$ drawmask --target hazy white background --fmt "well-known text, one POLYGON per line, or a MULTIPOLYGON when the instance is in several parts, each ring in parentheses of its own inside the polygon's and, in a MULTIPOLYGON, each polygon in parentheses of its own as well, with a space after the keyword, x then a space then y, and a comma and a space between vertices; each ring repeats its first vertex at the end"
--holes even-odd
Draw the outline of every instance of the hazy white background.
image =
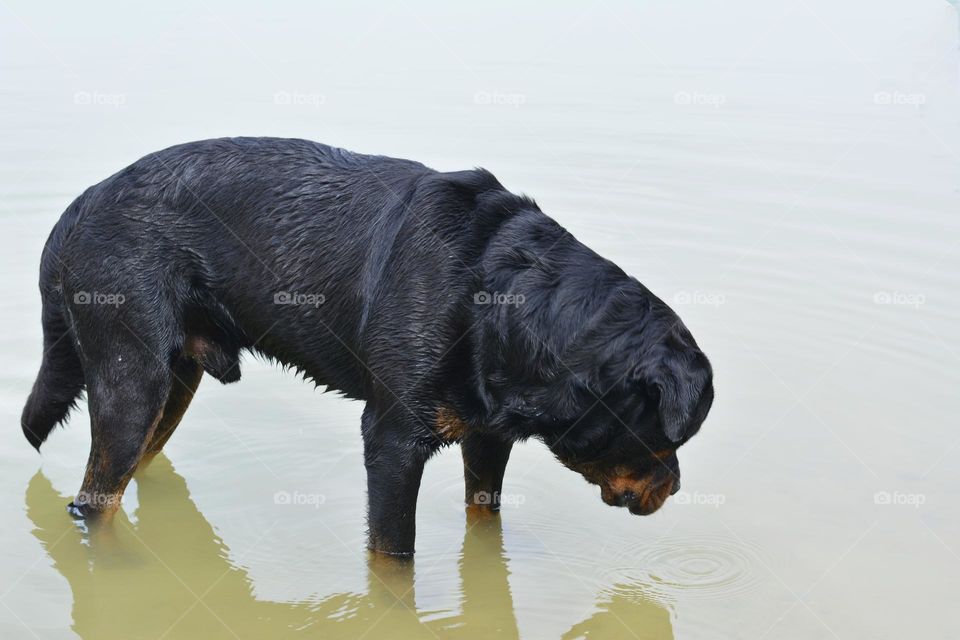
MULTIPOLYGON (((0 637, 71 637, 71 589, 32 534, 23 491, 38 468, 67 497, 79 487, 88 445, 87 414, 79 411, 38 457, 19 434, 19 414, 41 358, 37 265, 44 239, 62 210, 79 192, 148 152, 183 141, 229 135, 297 136, 361 151, 414 158, 443 171, 484 165, 512 190, 527 193, 578 238, 673 303, 715 365, 717 401, 700 435, 681 451, 685 490, 654 517, 639 519, 602 505, 596 491, 533 443, 517 448, 504 487, 523 504, 504 510, 504 537, 516 623, 524 637, 555 637, 600 609, 612 588, 667 609, 676 638, 952 638, 960 634, 954 603, 960 586, 960 435, 957 431, 960 159, 960 40, 956 7, 943 0, 696 0, 559 3, 358 2, 349 4, 204 2, 57 4, 2 0, 0 10, 0 343, 5 363, 0 382, 0 519, 0 637)), ((198 507, 262 599, 297 603, 365 589, 360 406, 319 392, 249 357, 241 384, 222 388, 208 379, 167 451, 198 507), (326 502, 316 510, 274 504, 278 490, 323 493, 326 502)), ((439 617, 457 609, 456 558, 463 530, 459 452, 450 449, 427 467, 418 522, 417 608, 439 617)))

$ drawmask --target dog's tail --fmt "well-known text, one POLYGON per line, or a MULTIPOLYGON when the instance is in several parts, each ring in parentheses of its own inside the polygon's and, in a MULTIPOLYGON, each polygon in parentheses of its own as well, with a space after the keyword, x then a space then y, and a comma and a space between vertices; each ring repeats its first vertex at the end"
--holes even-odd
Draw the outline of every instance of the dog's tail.
POLYGON ((46 244, 41 261, 40 280, 42 307, 43 357, 39 372, 23 411, 21 421, 23 433, 32 446, 38 450, 55 426, 64 421, 84 389, 84 375, 74 336, 64 309, 62 290, 59 283, 59 253, 65 236, 77 217, 78 202, 75 202, 58 222, 46 244))
POLYGON ((44 299, 42 317, 44 351, 39 372, 23 411, 21 421, 23 432, 30 444, 39 451, 40 446, 55 426, 65 420, 69 412, 75 405, 84 387, 84 377, 80 359, 75 347, 74 340, 60 305, 44 299))

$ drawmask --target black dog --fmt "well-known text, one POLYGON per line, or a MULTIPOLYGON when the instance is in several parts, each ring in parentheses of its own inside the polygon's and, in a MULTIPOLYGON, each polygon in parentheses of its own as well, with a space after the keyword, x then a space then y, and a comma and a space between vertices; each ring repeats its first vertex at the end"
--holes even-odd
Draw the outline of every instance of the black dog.
POLYGON ((484 169, 443 174, 416 162, 354 153, 303 140, 236 138, 189 143, 152 154, 84 192, 65 212, 46 242, 40 269, 44 358, 21 422, 27 439, 37 449, 86 388, 92 423, 92 446, 83 484, 69 511, 79 517, 113 513, 136 465, 158 453, 181 420, 204 371, 225 383, 240 379, 240 351, 251 350, 302 371, 315 382, 366 402, 362 423, 368 481, 370 549, 408 555, 414 550, 416 500, 424 463, 443 444, 462 443, 468 505, 495 512, 512 443, 531 437, 543 439, 560 461, 600 486, 604 502, 641 514, 653 513, 680 484, 676 449, 697 432, 713 400, 712 367, 676 314, 642 285, 577 241, 529 200, 509 193, 484 169))

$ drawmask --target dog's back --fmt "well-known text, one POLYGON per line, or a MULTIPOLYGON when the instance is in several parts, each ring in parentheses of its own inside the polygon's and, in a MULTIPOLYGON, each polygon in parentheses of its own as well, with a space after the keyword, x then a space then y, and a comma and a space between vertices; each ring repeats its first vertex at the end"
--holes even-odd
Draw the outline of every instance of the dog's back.
POLYGON ((476 217, 476 199, 485 192, 503 190, 491 175, 481 170, 441 174, 417 162, 354 153, 305 140, 262 138, 234 138, 201 141, 175 146, 147 156, 84 192, 66 211, 47 241, 41 271, 47 356, 23 418, 24 431, 37 448, 55 424, 64 418, 84 385, 79 353, 109 350, 103 324, 113 315, 133 333, 151 333, 147 342, 162 365, 170 354, 188 353, 222 383, 239 379, 239 353, 248 348, 299 370, 315 381, 356 398, 365 398, 373 381, 396 377, 390 388, 406 389, 410 372, 398 360, 396 342, 403 339, 420 356, 431 353, 438 358, 463 328, 455 305, 468 289, 477 233, 484 233, 484 222, 476 217), (87 323, 90 336, 75 335, 87 323))

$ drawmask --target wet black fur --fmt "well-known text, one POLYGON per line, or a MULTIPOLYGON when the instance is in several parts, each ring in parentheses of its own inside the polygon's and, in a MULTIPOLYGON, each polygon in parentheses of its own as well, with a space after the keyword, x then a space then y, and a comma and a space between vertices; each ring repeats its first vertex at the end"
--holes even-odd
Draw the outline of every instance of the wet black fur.
MULTIPOLYGON (((362 426, 370 487, 371 546, 390 552, 412 552, 414 511, 421 464, 442 444, 436 433, 436 409, 449 406, 467 425, 474 450, 538 436, 564 461, 630 460, 653 450, 674 449, 697 431, 712 400, 710 365, 676 314, 635 279, 585 247, 528 199, 508 193, 487 170, 440 173, 416 162, 358 154, 301 139, 235 138, 188 143, 151 154, 84 192, 62 215, 44 249, 40 271, 45 351, 41 370, 23 415, 24 434, 38 448, 85 387, 105 415, 145 401, 132 395, 125 381, 140 378, 162 385, 193 335, 210 347, 196 358, 208 373, 226 383, 240 378, 239 354, 246 349, 297 369, 315 382, 367 403, 362 426), (78 294, 123 294, 123 304, 78 304, 78 294), (521 304, 477 304, 477 292, 510 294, 521 304), (322 298, 322 304, 276 304, 283 292, 322 298)), ((108 437, 135 440, 140 426, 115 426, 108 437)))

